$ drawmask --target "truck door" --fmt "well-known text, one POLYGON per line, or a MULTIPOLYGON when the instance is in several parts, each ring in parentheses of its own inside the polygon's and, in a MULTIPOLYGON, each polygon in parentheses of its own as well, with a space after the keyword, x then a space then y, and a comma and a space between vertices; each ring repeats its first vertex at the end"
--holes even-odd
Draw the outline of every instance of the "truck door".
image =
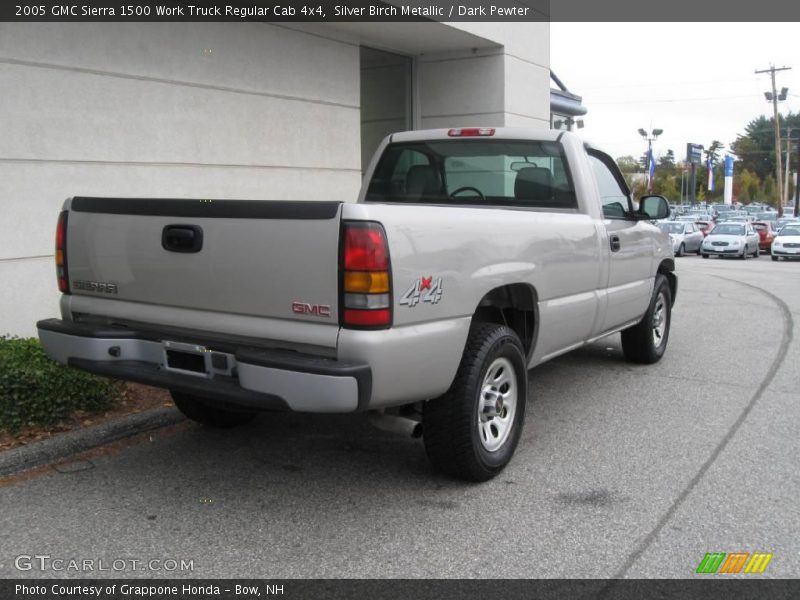
POLYGON ((599 303, 601 307, 594 333, 598 335, 637 319, 645 312, 651 295, 653 254, 652 235, 646 230, 650 227, 645 222, 632 219, 633 207, 630 192, 612 157, 595 150, 589 150, 589 160, 595 176, 604 217, 603 224, 607 237, 604 251, 609 257, 605 289, 599 290, 601 298, 605 296, 606 301, 599 303))

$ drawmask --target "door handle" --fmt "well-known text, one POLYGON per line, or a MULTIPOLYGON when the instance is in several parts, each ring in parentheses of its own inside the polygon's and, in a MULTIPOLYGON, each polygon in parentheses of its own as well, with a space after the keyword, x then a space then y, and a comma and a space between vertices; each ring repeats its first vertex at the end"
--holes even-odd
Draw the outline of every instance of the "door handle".
POLYGON ((620 239, 618 235, 611 235, 610 238, 610 248, 612 252, 616 252, 620 250, 621 246, 621 244, 620 239))
POLYGON ((198 252, 202 249, 203 239, 203 231, 199 226, 191 225, 175 225, 166 225, 162 232, 162 247, 166 250, 171 252, 188 253, 194 253, 198 252))

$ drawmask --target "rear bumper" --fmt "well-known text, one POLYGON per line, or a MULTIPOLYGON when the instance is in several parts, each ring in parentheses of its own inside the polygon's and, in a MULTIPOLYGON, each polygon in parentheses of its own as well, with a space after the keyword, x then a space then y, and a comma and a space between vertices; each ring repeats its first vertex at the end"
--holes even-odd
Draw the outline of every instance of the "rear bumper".
POLYGON ((48 356, 59 363, 108 377, 132 381, 183 392, 235 407, 262 410, 289 410, 302 412, 345 413, 368 409, 372 390, 371 368, 365 363, 339 361, 331 358, 283 350, 271 350, 211 342, 206 343, 201 334, 191 340, 181 339, 183 345, 194 344, 210 355, 206 373, 182 372, 168 366, 165 343, 174 339, 154 331, 74 323, 57 319, 48 319, 37 323, 39 337, 48 356), (215 354, 224 367, 218 363, 213 367, 215 354))

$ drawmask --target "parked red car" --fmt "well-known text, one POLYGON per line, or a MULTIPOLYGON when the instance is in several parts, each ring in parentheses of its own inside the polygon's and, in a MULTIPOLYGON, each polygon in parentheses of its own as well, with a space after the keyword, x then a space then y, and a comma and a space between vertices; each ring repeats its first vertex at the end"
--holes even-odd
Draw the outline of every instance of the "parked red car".
POLYGON ((703 220, 694 221, 696 226, 703 234, 705 238, 708 235, 715 225, 713 221, 703 220))
POLYGON ((775 236, 776 232, 771 221, 753 221, 753 227, 759 235, 759 250, 770 253, 772 242, 775 236))

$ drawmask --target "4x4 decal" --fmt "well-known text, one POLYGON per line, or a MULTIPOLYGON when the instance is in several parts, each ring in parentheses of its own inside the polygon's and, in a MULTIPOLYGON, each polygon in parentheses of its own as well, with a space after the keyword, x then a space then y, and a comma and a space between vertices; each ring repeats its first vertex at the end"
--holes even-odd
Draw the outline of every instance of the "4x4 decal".
POLYGON ((406 291, 400 299, 399 304, 414 307, 421 301, 433 304, 437 304, 441 299, 443 291, 441 277, 435 278, 432 276, 424 277, 424 276, 417 279, 406 291))

